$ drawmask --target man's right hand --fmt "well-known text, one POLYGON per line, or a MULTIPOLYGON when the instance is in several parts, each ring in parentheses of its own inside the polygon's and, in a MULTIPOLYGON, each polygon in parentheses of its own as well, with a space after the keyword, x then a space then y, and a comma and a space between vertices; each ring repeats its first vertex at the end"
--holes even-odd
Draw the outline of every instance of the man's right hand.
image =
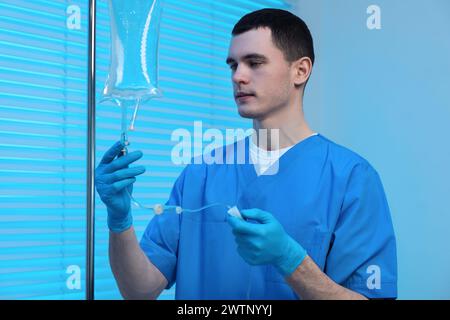
POLYGON ((120 157, 120 155, 125 146, 119 141, 114 144, 104 155, 95 172, 95 183, 98 194, 107 207, 108 215, 108 226, 111 231, 117 233, 123 232, 131 227, 132 221, 130 199, 133 184, 136 180, 135 176, 145 173, 145 167, 139 166, 129 168, 128 166, 142 157, 143 155, 141 151, 135 151, 120 157))

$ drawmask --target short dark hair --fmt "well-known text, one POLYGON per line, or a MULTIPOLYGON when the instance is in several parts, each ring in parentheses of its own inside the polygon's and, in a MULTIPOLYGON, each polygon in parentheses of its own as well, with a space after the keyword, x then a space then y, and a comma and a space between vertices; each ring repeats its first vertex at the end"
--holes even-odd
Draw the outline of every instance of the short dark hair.
POLYGON ((232 31, 232 35, 235 36, 256 28, 267 27, 271 30, 272 36, 272 40, 276 46, 282 51, 287 61, 292 62, 304 57, 309 57, 314 65, 314 55, 313 40, 310 32, 306 24, 302 19, 286 10, 270 8, 265 8, 244 15, 236 24, 232 31))

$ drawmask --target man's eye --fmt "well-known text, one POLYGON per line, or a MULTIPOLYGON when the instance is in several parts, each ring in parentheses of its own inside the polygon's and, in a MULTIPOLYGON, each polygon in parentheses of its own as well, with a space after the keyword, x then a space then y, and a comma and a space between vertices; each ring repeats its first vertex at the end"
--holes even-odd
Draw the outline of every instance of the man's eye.
POLYGON ((236 70, 237 66, 236 64, 232 64, 229 66, 231 70, 236 70))
POLYGON ((262 63, 262 62, 251 62, 249 63, 250 67, 255 68, 253 67, 257 67, 263 64, 262 63))

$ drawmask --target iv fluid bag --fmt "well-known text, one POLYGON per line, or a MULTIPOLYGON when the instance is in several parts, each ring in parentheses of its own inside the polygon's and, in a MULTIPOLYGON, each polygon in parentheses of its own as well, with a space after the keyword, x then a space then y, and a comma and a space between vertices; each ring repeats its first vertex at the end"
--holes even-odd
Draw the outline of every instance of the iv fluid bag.
POLYGON ((157 60, 159 31, 162 7, 161 0, 108 0, 111 28, 111 48, 110 67, 103 93, 102 101, 111 99, 115 101, 132 100, 142 102, 151 98, 159 97, 161 93, 158 87, 158 64, 157 60))

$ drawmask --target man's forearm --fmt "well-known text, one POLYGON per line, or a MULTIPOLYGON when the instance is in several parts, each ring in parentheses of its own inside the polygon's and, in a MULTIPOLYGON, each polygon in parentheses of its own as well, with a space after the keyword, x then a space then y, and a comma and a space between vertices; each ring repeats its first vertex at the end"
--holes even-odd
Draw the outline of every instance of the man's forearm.
POLYGON ((335 300, 366 300, 367 298, 360 294, 337 284, 324 273, 320 269, 308 255, 304 260, 290 276, 286 278, 286 281, 301 298, 307 300, 328 300, 326 299, 335 300))
POLYGON ((167 281, 161 273, 148 259, 140 247, 136 238, 135 232, 133 226, 131 228, 121 233, 116 233, 110 232, 109 251, 110 264, 122 296, 126 299, 156 299, 160 293, 167 285, 167 281))

